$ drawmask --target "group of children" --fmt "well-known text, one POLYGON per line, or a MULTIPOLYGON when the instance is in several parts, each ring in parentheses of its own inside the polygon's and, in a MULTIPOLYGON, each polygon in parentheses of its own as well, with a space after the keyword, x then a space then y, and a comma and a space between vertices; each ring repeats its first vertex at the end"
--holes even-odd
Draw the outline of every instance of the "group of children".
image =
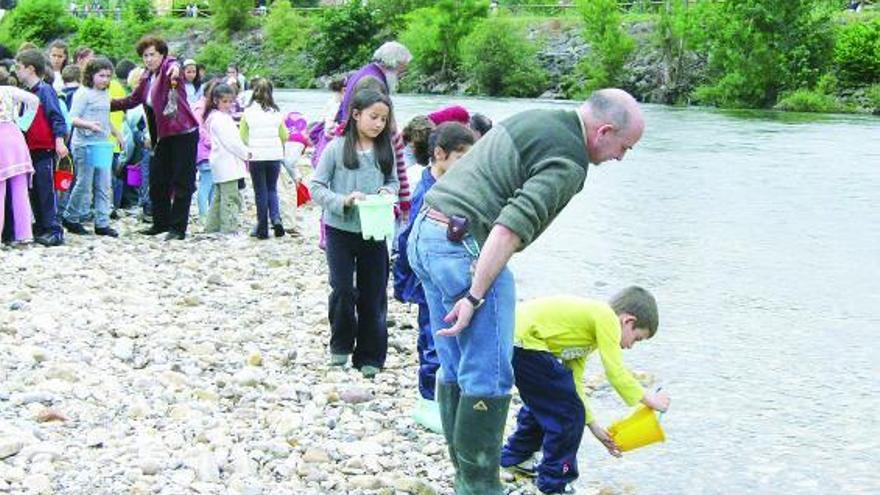
MULTIPOLYGON (((394 297, 418 306, 419 405, 414 412, 415 420, 435 432, 443 431, 435 399, 436 375, 440 365, 433 342, 435 333, 420 282, 409 265, 406 253, 413 221, 427 193, 491 127, 491 120, 456 105, 414 118, 400 131, 396 127, 391 98, 381 87, 363 83, 355 92, 341 122, 325 116, 322 131, 326 142, 317 159, 311 190, 314 200, 322 207, 330 285, 330 365, 352 364, 366 377, 373 377, 384 367, 387 350, 387 289, 389 273, 394 273, 394 297), (391 250, 384 240, 363 239, 357 208, 358 202, 370 194, 389 195, 412 208, 400 210, 399 229, 391 250), (410 198, 405 186, 415 190, 410 198)), ((13 239, 51 246, 63 243, 62 226, 73 234, 88 234, 83 224, 93 218, 95 235, 117 236, 109 222, 113 204, 112 171, 89 162, 88 146, 113 140, 124 156, 133 125, 115 126, 110 113, 115 68, 108 59, 88 53, 79 69, 66 68, 66 46, 52 44, 47 57, 34 48, 18 52, 16 76, 26 90, 0 85, 0 229, 6 216, 14 221, 13 239), (55 163, 72 154, 77 177, 69 198, 58 211, 53 182, 55 163), (21 116, 30 113, 34 118, 23 134, 21 116), (1 214, 4 204, 12 205, 10 215, 1 214), (81 85, 70 88, 78 71, 81 85)), ((500 465, 535 477, 542 493, 567 493, 578 474, 576 455, 585 426, 614 456, 620 453, 607 431, 597 424, 588 407, 583 380, 587 357, 597 350, 611 385, 629 406, 641 402, 654 409, 666 409, 668 397, 645 392, 623 365, 620 351, 655 335, 658 325, 656 301, 647 290, 630 286, 608 302, 572 297, 549 297, 521 303, 516 310, 514 374, 523 405, 517 416, 517 427, 503 449, 500 465)), ((196 63, 185 60, 181 69, 198 121, 199 213, 204 217, 206 233, 238 231, 243 179, 250 175, 257 209, 256 239, 285 235, 277 186, 282 167, 298 181, 294 164, 309 143, 304 118, 283 114, 274 100, 272 82, 260 77, 251 82, 251 99, 240 109, 236 73, 202 82, 196 63)), ((129 88, 138 83, 142 72, 135 68, 127 76, 129 88)), ((148 132, 136 146, 150 149, 148 132)), ((136 113, 122 118, 138 122, 136 113)))
MULTIPOLYGON (((523 404, 517 415, 517 428, 503 447, 500 464, 513 472, 534 477, 541 493, 570 493, 578 472, 576 456, 585 427, 616 457, 621 454, 607 430, 599 426, 589 408, 584 388, 586 358, 597 350, 610 383, 627 405, 643 404, 659 411, 668 407, 668 396, 646 392, 623 364, 621 351, 655 335, 659 322, 655 298, 641 287, 628 287, 606 302, 585 298, 561 296, 536 299, 518 304, 515 329, 514 376, 523 404)), ((362 239, 356 203, 367 194, 397 194, 400 180, 393 163, 393 105, 386 94, 366 86, 355 93, 346 121, 338 123, 343 133, 332 139, 321 154, 312 184, 315 201, 322 206, 327 233, 326 252, 330 274, 330 366, 346 365, 349 361, 368 378, 381 371, 387 347, 386 313, 387 301, 388 249, 384 241, 362 239)), ((419 404, 413 413, 415 421, 438 433, 444 431, 435 399, 436 375, 440 366, 433 343, 437 329, 431 327, 428 307, 418 277, 413 273, 406 255, 413 220, 422 206, 425 194, 492 126, 483 117, 472 118, 465 108, 454 106, 413 118, 401 132, 409 152, 408 181, 414 188, 409 219, 395 237, 394 296, 401 301, 418 305, 419 404)))
MULTIPOLYGON (((0 186, 4 199, 0 204, 0 227, 5 227, 4 243, 35 242, 49 247, 64 244, 64 231, 81 236, 93 233, 83 224, 93 222, 95 235, 117 237, 118 233, 110 224, 116 209, 134 203, 143 208, 144 221, 149 221, 151 210, 149 191, 151 136, 142 104, 126 112, 110 110, 111 100, 122 98, 140 84, 145 70, 126 60, 115 65, 84 46, 76 50, 73 63, 68 64, 68 46, 57 40, 49 45, 46 54, 29 43, 17 52, 14 76, 3 75, 0 120, 4 124, 3 151, 0 161, 0 186), (90 147, 108 142, 113 146, 113 166, 91 159, 90 147), (127 186, 125 180, 126 166, 139 167, 141 186, 127 186), (56 185, 55 172, 60 168, 74 173, 68 188, 56 185), (36 97, 36 102, 17 89, 17 84, 36 97)), ((286 117, 274 102, 272 83, 263 77, 254 80, 243 106, 239 70, 232 64, 224 77, 215 77, 202 84, 203 68, 187 59, 180 68, 187 95, 200 121, 197 153, 199 176, 197 206, 207 232, 237 233, 240 224, 241 198, 239 191, 248 175, 252 180, 257 208, 257 225, 251 235, 266 240, 270 226, 276 238, 295 231, 292 224, 296 213, 288 211, 289 229, 284 228, 277 187, 282 166, 298 186, 300 179, 296 165, 307 144, 302 116, 295 112, 286 117)))

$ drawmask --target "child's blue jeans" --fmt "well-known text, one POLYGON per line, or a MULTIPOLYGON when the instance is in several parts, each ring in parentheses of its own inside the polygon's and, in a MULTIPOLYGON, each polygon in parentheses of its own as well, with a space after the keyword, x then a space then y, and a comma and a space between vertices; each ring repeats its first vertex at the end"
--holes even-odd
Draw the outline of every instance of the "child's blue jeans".
POLYGON ((64 219, 74 223, 83 223, 89 215, 93 198, 95 216, 94 223, 96 228, 108 227, 110 222, 109 214, 112 208, 112 188, 111 184, 112 168, 97 168, 86 162, 86 146, 78 146, 73 148, 73 157, 77 172, 77 180, 71 192, 68 205, 64 213, 64 219))
POLYGON ((582 402, 576 391, 571 370, 563 365, 554 355, 548 352, 514 348, 513 364, 517 388, 524 404, 517 415, 517 427, 502 450, 501 465, 505 468, 526 461, 540 448, 543 452, 543 459, 538 468, 537 486, 543 493, 561 493, 567 484, 578 478, 577 453, 583 435, 585 423, 585 410, 582 402))
POLYGON ((418 308, 419 336, 417 342, 417 350, 419 357, 419 390, 422 397, 428 400, 435 400, 436 374, 440 366, 440 361, 434 343, 434 337, 431 330, 429 307, 425 304, 419 302, 418 308))
POLYGON ((197 200, 199 215, 202 219, 206 218, 210 207, 213 183, 211 168, 210 163, 206 160, 204 160, 197 165, 198 173, 197 200))
POLYGON ((454 337, 435 336, 438 330, 452 326, 442 320, 457 301, 467 293, 471 284, 471 267, 477 256, 465 246, 476 246, 470 233, 460 242, 449 241, 446 237, 447 225, 429 218, 422 210, 415 221, 409 238, 408 255, 411 266, 423 284, 430 311, 431 327, 435 334, 434 343, 440 359, 441 371, 439 379, 446 383, 458 383, 463 395, 487 397, 496 397, 508 395, 513 384, 512 360, 515 304, 515 286, 512 273, 506 267, 501 271, 485 295, 485 302, 475 313, 468 327, 454 337))

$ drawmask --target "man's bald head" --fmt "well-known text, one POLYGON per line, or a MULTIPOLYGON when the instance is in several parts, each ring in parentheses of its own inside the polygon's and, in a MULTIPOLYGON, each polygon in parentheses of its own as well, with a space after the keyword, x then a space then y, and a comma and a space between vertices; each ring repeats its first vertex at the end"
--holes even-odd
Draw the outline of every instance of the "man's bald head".
POLYGON ((645 126, 643 116, 637 101, 627 92, 619 89, 610 88, 594 91, 586 102, 580 107, 579 112, 586 129, 587 146, 591 161, 596 164, 611 159, 621 160, 623 156, 641 137, 645 126))
POLYGON ((640 129, 644 127, 644 121, 637 101, 630 94, 623 90, 614 88, 595 90, 584 104, 595 122, 601 124, 612 124, 617 132, 629 130, 630 125, 640 129))

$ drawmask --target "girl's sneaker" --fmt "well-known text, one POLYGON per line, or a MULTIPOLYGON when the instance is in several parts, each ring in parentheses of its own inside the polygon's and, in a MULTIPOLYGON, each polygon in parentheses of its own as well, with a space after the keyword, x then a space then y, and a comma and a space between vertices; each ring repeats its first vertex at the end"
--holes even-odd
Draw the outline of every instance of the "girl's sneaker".
POLYGON ((371 379, 375 377, 379 373, 380 369, 378 367, 367 365, 365 365, 360 368, 361 373, 364 378, 371 379))
POLYGON ((420 398, 418 403, 412 414, 414 421, 435 433, 442 434, 443 432, 438 403, 436 401, 420 398))

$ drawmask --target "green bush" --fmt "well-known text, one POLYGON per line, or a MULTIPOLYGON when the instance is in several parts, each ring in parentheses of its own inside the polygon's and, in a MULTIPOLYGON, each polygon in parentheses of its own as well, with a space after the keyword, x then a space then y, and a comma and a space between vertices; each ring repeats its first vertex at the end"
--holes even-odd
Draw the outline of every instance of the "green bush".
POLYGON ((76 29, 76 20, 69 14, 63 2, 56 0, 21 0, 17 7, 5 15, 0 26, 0 44, 4 44, 14 50, 25 40, 41 46, 56 38, 60 38, 76 29))
POLYGON ((576 91, 578 97, 595 89, 611 86, 620 86, 625 76, 624 66, 635 47, 635 42, 621 27, 622 16, 618 9, 617 0, 576 0, 576 7, 584 23, 584 38, 590 46, 590 53, 578 63, 578 72, 587 78, 585 87, 576 91))
POLYGON ((125 4, 123 14, 123 19, 127 25, 138 24, 146 24, 152 22, 156 16, 156 12, 152 0, 128 0, 125 4))
POLYGON ((541 94, 547 82, 547 74, 538 63, 536 56, 537 48, 527 40, 523 29, 519 28, 506 17, 492 17, 479 24, 463 42, 463 64, 466 74, 475 84, 478 92, 491 96, 533 97, 541 94))
MULTIPOLYGON (((87 46, 93 50, 96 54, 108 56, 115 58, 126 51, 120 46, 116 34, 117 30, 114 22, 102 17, 91 16, 81 21, 78 29, 74 37, 70 40, 69 45, 74 49, 80 46, 87 46)), ((128 50, 133 51, 130 46, 128 50)))
POLYGON ((880 82, 880 19, 876 19, 871 23, 856 22, 843 26, 839 29, 834 49, 833 59, 839 78, 844 85, 852 87, 880 82))
POLYGON ((866 89, 866 95, 869 104, 875 111, 880 109, 880 84, 874 84, 866 89))
POLYGON ((251 17, 251 11, 253 7, 253 3, 239 0, 212 0, 211 4, 212 8, 212 13, 215 25, 219 29, 228 33, 232 33, 242 30, 248 23, 251 17))
POLYGON ((196 61, 205 65, 209 73, 225 73, 226 68, 235 58, 236 54, 229 41, 224 39, 218 39, 207 43, 196 56, 196 61))
POLYGON ((280 55, 285 55, 289 50, 299 51, 304 47, 311 28, 308 20, 296 12, 287 1, 279 0, 273 4, 265 22, 266 48, 280 55))
POLYGON ((774 104, 781 92, 814 87, 822 74, 826 72, 833 45, 833 32, 831 28, 831 10, 814 0, 739 0, 735 2, 721 2, 707 21, 710 82, 696 91, 695 96, 700 102, 728 107, 766 107, 774 104))
POLYGON ((314 61, 314 75, 324 75, 344 70, 355 69, 368 61, 373 52, 378 46, 374 38, 382 28, 381 21, 372 9, 358 1, 349 2, 342 7, 324 9, 318 19, 316 33, 308 42, 306 50, 310 58, 314 61))
POLYGON ((407 29, 401 36, 401 41, 409 48, 413 55, 412 67, 418 72, 425 75, 438 74, 441 80, 453 79, 454 72, 461 64, 461 50, 462 40, 472 32, 479 21, 488 15, 488 2, 480 0, 438 0, 434 6, 415 10, 407 15, 407 29))
POLYGON ((834 97, 820 92, 806 89, 802 89, 787 94, 783 96, 774 108, 778 110, 797 112, 811 112, 820 113, 841 112, 843 108, 834 97))

